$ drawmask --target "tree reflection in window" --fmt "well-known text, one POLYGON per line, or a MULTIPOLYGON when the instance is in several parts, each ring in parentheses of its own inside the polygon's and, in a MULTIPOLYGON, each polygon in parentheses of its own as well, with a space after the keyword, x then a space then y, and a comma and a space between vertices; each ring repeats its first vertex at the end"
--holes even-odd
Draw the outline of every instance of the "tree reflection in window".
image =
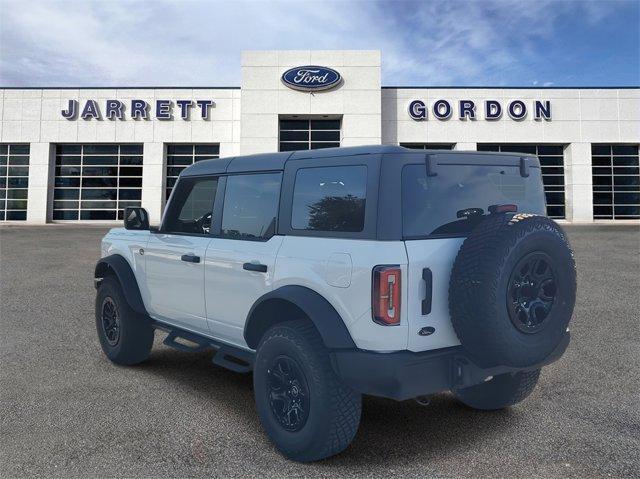
POLYGON ((365 200, 349 194, 343 197, 333 196, 325 197, 309 206, 309 229, 323 231, 338 231, 355 232, 362 231, 364 224, 364 214, 365 200))
POLYGON ((302 168, 297 172, 293 198, 292 213, 292 227, 295 229, 334 232, 358 232, 363 230, 365 213, 367 169, 363 164, 354 166, 302 168))

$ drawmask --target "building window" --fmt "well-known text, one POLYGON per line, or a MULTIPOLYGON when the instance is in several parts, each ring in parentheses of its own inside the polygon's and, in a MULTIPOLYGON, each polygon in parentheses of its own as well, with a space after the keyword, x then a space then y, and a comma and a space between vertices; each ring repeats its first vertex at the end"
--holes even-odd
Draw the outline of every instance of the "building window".
POLYGON ((557 219, 565 219, 565 191, 564 168, 564 149, 563 145, 533 144, 477 144, 477 151, 513 152, 520 153, 534 154, 538 156, 541 164, 541 170, 547 206, 547 213, 549 217, 557 219))
POLYGON ((400 143, 400 146, 411 149, 426 150, 452 150, 455 144, 445 143, 400 143))
POLYGON ((340 146, 340 141, 341 129, 340 120, 316 120, 312 119, 298 120, 281 119, 279 129, 279 151, 286 151, 305 150, 327 148, 340 146))
POLYGON ((56 146, 56 159, 53 216, 53 220, 111 220, 122 219, 125 206, 141 206, 143 149, 141 144, 62 144, 56 146))
POLYGON ((593 197, 593 213, 594 219, 640 219, 640 183, 639 160, 639 145, 592 144, 592 153, 593 197))
POLYGON ((0 221, 26 220, 27 210, 29 159, 30 148, 28 144, 0 144, 0 221))
POLYGON ((211 159, 219 158, 219 144, 168 144, 167 149, 166 186, 165 193, 165 200, 169 200, 168 199, 180 173, 187 167, 199 161, 211 159))

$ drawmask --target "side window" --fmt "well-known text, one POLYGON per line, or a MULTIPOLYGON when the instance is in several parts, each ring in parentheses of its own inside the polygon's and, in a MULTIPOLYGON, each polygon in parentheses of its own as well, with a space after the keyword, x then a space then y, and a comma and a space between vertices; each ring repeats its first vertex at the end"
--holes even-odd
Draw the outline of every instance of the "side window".
POLYGON ((179 180, 169 206, 165 219, 163 230, 168 233, 209 234, 212 222, 213 206, 218 183, 218 178, 194 178, 184 177, 179 180))
POLYGON ((365 165, 352 166, 302 168, 297 171, 293 193, 292 216, 292 229, 322 231, 345 232, 360 232, 364 228, 366 195, 367 169, 365 165))
POLYGON ((234 175, 227 177, 222 222, 222 236, 229 239, 252 240, 266 240, 275 234, 276 220, 280 193, 281 179, 281 173, 266 173, 264 174, 234 175))

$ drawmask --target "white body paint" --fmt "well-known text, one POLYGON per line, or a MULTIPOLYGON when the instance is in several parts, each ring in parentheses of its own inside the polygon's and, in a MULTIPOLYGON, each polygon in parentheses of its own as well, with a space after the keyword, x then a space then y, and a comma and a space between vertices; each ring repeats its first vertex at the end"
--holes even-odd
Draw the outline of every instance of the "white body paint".
POLYGON ((339 313, 358 348, 372 351, 387 352, 403 350, 424 351, 460 345, 451 324, 448 309, 448 288, 450 272, 462 238, 404 241, 382 241, 294 236, 275 236, 265 242, 260 242, 133 231, 115 228, 106 235, 102 243, 102 257, 117 254, 126 258, 135 274, 146 309, 153 319, 249 350, 243 336, 244 325, 251 307, 259 297, 274 289, 288 285, 298 285, 308 287, 323 296, 339 313), (397 326, 383 326, 373 322, 371 314, 372 268, 382 264, 399 264, 402 271, 401 323, 397 326), (427 315, 421 315, 421 303, 426 292, 422 274, 423 268, 430 268, 433 274, 432 312, 427 315), (258 262, 268 266, 267 274, 243 270, 242 265, 247 262, 258 262), (180 260, 182 254, 195 254, 205 259, 199 263, 189 263, 180 260), (417 331, 426 326, 434 327, 436 332, 427 336, 419 336, 417 331))

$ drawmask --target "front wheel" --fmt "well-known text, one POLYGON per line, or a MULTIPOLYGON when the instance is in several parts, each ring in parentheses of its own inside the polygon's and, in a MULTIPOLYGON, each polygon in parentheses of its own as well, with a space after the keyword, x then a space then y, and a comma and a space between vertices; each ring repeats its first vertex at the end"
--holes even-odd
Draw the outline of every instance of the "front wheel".
POLYGON ((120 284, 114 277, 108 276, 102 280, 98 288, 95 306, 96 327, 101 346, 106 356, 114 363, 124 365, 134 365, 147 359, 150 353, 153 344, 154 330, 148 318, 136 312, 130 307, 125 298, 120 284))
POLYGON ((477 385, 453 391, 455 396, 464 404, 475 409, 486 410, 495 410, 505 408, 520 402, 530 395, 537 383, 540 373, 540 369, 530 371, 525 371, 514 373, 509 373, 496 376, 490 380, 477 385))
POLYGON ((301 320, 279 324, 267 331, 258 346, 253 375, 255 400, 259 417, 268 436, 285 456, 293 460, 304 462, 319 460, 339 453, 351 443, 358 429, 361 412, 361 395, 342 384, 331 367, 329 355, 313 325, 307 321, 301 320))

